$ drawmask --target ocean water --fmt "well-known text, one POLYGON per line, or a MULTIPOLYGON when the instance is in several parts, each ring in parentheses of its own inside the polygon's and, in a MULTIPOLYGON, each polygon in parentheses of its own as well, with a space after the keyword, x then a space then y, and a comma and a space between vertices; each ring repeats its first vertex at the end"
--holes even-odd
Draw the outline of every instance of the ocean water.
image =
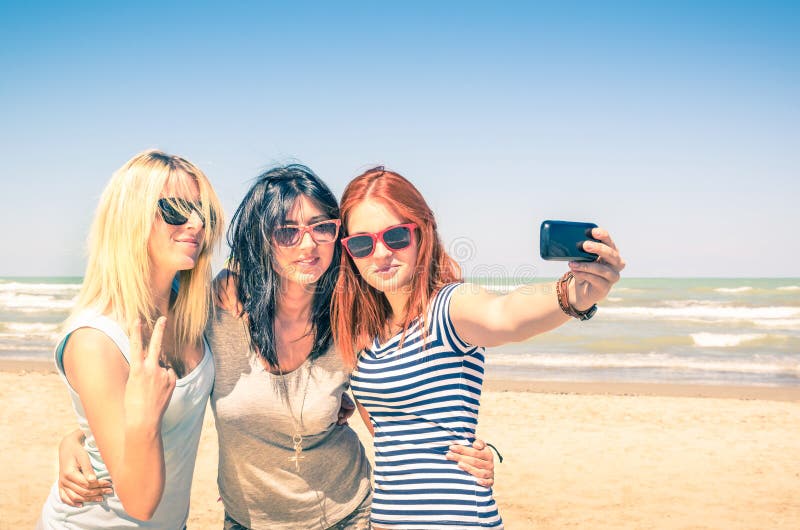
MULTIPOLYGON (((605 381, 776 386, 800 386, 800 279, 622 279, 613 289, 592 320, 586 322, 572 321, 557 329, 524 342, 488 349, 487 354, 487 373, 509 378, 559 381, 605 381)), ((483 278, 477 281, 497 291, 505 291, 513 287, 513 283, 483 278)))
POLYGON ((60 326, 68 316, 81 286, 81 277, 28 277, 26 278, 0 278, 0 359, 51 359, 60 326))
MULTIPOLYGON (((782 279, 680 279, 623 279, 615 287, 594 318, 586 322, 572 321, 557 329, 524 342, 488 349, 487 354, 487 374, 505 378, 558 381, 606 381, 783 386, 800 386, 800 278, 782 279)), ((50 360, 61 324, 67 316, 80 288, 80 277, 52 278, 0 278, 0 358, 50 360)), ((470 280, 496 291, 507 291, 518 285, 519 281, 495 278, 477 278, 470 280)))

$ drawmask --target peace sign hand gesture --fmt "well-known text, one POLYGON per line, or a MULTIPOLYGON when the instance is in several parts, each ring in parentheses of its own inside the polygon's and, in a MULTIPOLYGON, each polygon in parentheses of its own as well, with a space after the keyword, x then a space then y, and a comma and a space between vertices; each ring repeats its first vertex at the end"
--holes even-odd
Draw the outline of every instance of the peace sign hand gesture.
POLYGON ((146 352, 143 347, 141 321, 138 319, 129 325, 130 351, 130 359, 129 374, 124 394, 125 421, 128 426, 138 426, 158 429, 164 412, 169 402, 176 383, 176 375, 170 366, 164 367, 159 364, 161 348, 166 322, 166 317, 160 317, 156 322, 146 352))

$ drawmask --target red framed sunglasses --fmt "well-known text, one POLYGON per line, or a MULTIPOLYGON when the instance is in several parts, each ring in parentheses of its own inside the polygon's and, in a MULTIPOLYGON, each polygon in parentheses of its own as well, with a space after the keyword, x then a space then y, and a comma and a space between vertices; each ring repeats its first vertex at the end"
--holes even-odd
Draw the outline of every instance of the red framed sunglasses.
POLYGON ((350 256, 355 259, 367 258, 374 253, 377 243, 380 240, 386 248, 396 251, 409 247, 414 240, 414 230, 418 226, 414 223, 407 223, 388 227, 381 231, 376 233, 370 233, 356 234, 342 239, 342 243, 350 256))

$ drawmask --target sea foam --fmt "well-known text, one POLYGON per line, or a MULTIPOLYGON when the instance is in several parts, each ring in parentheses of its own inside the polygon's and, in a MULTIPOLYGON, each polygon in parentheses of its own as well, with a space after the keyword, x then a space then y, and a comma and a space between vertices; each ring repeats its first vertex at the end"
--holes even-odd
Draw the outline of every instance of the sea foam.
POLYGON ((0 307, 22 312, 28 312, 46 310, 68 310, 72 308, 76 301, 77 297, 67 299, 61 298, 57 298, 51 295, 38 295, 22 294, 2 293, 0 296, 0 307))
POLYGON ((68 284, 42 283, 1 282, 0 283, 0 292, 10 292, 15 293, 20 292, 27 293, 34 292, 38 293, 42 292, 49 293, 77 293, 81 288, 81 284, 76 284, 72 283, 68 284))
POLYGON ((717 320, 748 320, 783 319, 800 318, 800 307, 782 306, 751 307, 704 304, 694 304, 690 302, 672 307, 643 307, 639 306, 625 307, 603 307, 603 315, 611 315, 619 317, 650 318, 679 320, 684 319, 717 320))
POLYGON ((690 335, 696 346, 707 347, 735 347, 747 342, 750 342, 766 338, 767 334, 752 333, 746 334, 723 334, 702 332, 700 333, 693 333, 690 335))
POLYGON ((37 323, 9 322, 0 322, 0 330, 9 331, 20 333, 53 333, 59 331, 60 324, 54 323, 37 323))
POLYGON ((729 288, 719 288, 713 289, 717 292, 724 293, 743 293, 754 290, 749 286, 741 286, 743 287, 729 288))

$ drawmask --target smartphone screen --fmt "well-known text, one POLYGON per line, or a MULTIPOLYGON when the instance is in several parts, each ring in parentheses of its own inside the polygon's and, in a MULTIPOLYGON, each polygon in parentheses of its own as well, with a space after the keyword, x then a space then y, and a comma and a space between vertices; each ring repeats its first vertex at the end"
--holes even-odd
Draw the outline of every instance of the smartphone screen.
POLYGON ((598 226, 592 223, 547 220, 542 222, 540 229, 540 255, 545 260, 568 261, 595 261, 598 255, 584 251, 582 245, 585 240, 598 241, 591 236, 591 229, 598 226))

